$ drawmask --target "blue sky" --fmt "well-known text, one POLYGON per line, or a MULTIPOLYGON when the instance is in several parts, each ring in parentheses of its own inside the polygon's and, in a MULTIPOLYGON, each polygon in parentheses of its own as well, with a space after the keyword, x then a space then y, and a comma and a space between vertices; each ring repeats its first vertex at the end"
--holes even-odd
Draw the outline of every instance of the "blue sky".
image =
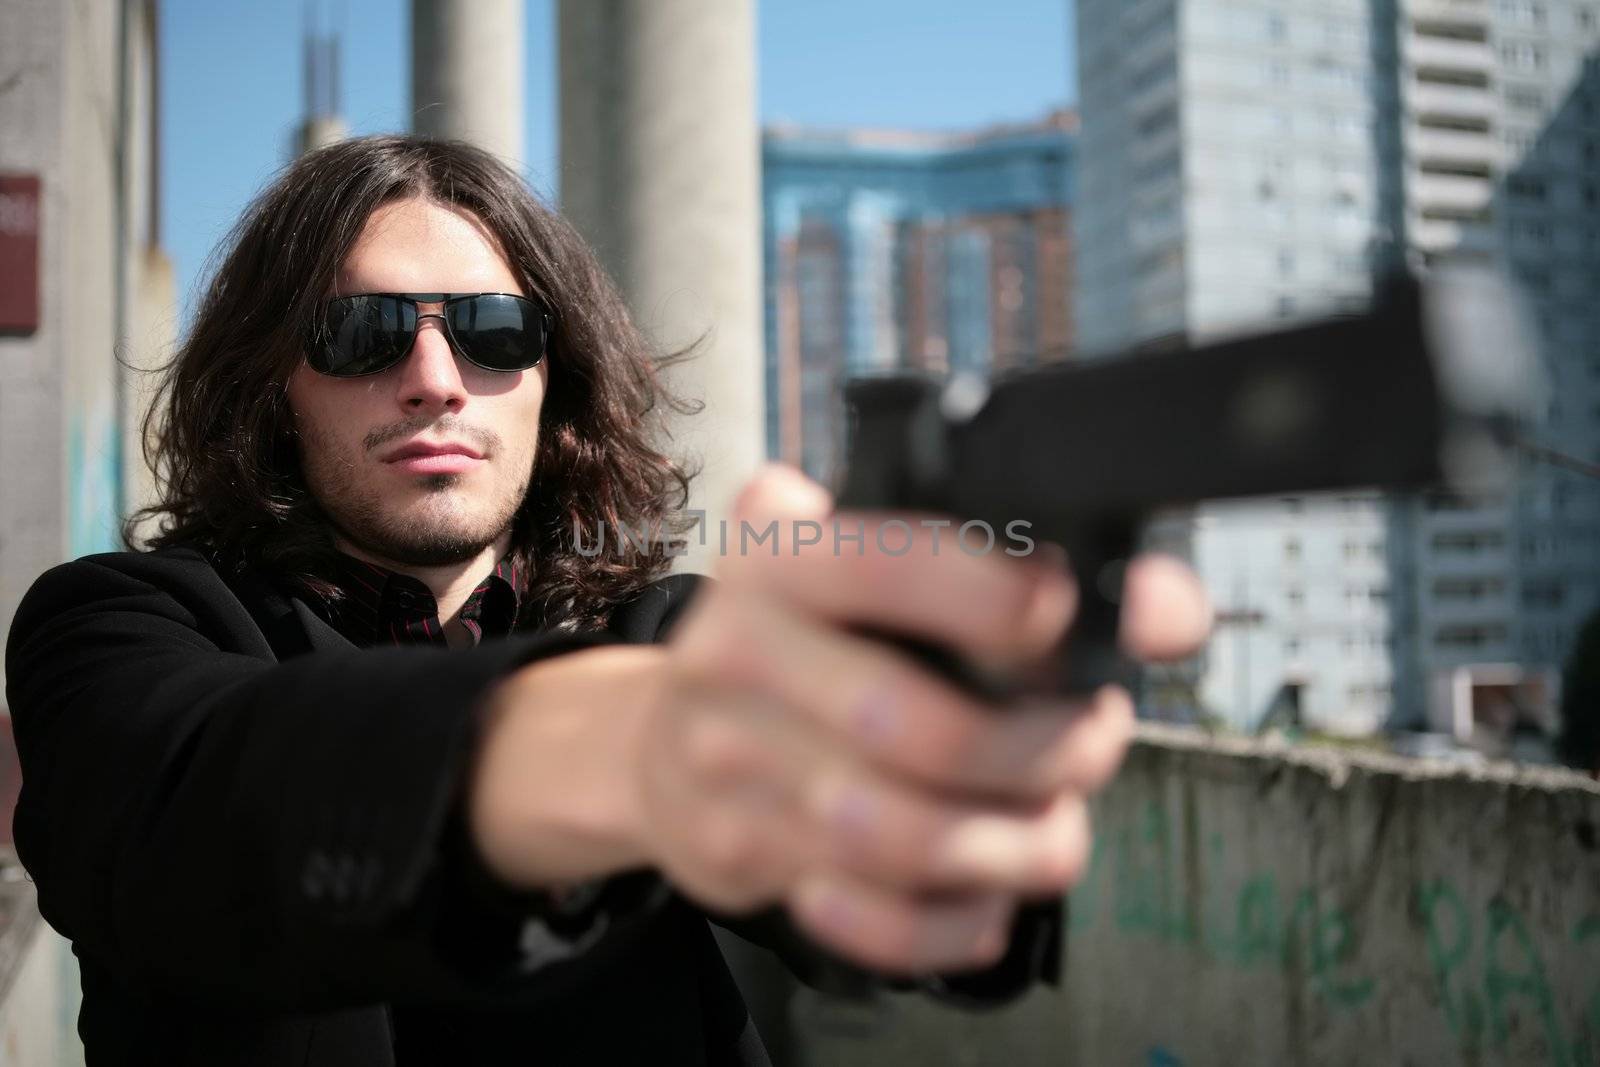
MULTIPOLYGON (((758 68, 761 118, 824 126, 866 125, 950 129, 1035 117, 1074 97, 1070 0, 768 0, 758 4, 758 68)), ((251 196, 288 160, 293 131, 301 116, 303 0, 166 0, 160 7, 162 43, 163 240, 175 263, 186 309, 199 271, 251 196)), ((342 39, 342 112, 354 133, 408 129, 409 0, 323 0, 342 39)), ((526 91, 528 177, 547 196, 555 193, 556 130, 554 0, 527 0, 526 91)))

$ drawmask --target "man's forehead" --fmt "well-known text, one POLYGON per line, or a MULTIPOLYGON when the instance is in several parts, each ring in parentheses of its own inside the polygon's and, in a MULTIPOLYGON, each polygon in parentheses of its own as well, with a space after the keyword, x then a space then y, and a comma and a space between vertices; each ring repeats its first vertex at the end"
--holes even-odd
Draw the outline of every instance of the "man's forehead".
POLYGON ((522 292, 521 288, 492 232, 470 213, 431 201, 407 200, 380 206, 370 217, 335 278, 336 295, 363 292, 522 292))

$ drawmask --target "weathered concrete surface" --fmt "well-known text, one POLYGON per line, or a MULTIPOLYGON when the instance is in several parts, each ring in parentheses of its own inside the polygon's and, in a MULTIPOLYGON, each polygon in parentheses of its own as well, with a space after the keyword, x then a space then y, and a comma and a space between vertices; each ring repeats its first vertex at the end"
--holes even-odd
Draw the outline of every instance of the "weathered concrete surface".
POLYGON ((800 1037, 792 1058, 806 1064, 1160 1065, 1311 1064, 1600 1064, 1600 783, 1556 770, 1504 767, 1466 770, 1383 757, 1209 740, 1188 732, 1147 728, 1119 778, 1096 805, 1097 844, 1091 872, 1070 900, 1068 963, 1065 984, 995 1014, 967 1017, 913 998, 895 999, 870 1037, 845 1034, 860 1013, 842 1013, 806 991, 794 995, 788 1015, 800 1037))

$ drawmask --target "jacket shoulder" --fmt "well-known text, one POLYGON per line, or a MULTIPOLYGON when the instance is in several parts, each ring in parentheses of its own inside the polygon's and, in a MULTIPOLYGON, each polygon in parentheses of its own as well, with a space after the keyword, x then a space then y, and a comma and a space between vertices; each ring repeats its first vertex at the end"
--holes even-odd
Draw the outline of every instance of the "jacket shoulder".
POLYGON ((615 608, 606 629, 624 641, 632 643, 654 643, 664 640, 698 592, 713 580, 699 574, 681 573, 670 575, 654 580, 633 598, 615 608))
POLYGON ((41 625, 64 614, 81 612, 133 614, 149 612, 177 619, 224 647, 259 653, 266 647, 251 611, 206 556, 192 547, 178 547, 147 551, 125 551, 94 554, 54 566, 35 581, 19 604, 7 642, 13 646, 41 625))

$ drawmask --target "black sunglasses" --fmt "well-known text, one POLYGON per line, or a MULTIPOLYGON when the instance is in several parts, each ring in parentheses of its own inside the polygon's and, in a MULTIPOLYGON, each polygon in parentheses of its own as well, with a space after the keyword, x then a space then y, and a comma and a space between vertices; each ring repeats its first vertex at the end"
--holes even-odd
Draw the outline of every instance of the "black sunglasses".
POLYGON ((380 372, 398 364, 412 348, 422 319, 440 318, 451 347, 460 357, 485 370, 508 372, 532 369, 544 359, 554 319, 538 300, 502 293, 373 293, 329 300, 316 337, 308 348, 307 361, 313 370, 334 377, 355 377, 380 372), (419 314, 418 304, 443 304, 442 313, 419 314))

